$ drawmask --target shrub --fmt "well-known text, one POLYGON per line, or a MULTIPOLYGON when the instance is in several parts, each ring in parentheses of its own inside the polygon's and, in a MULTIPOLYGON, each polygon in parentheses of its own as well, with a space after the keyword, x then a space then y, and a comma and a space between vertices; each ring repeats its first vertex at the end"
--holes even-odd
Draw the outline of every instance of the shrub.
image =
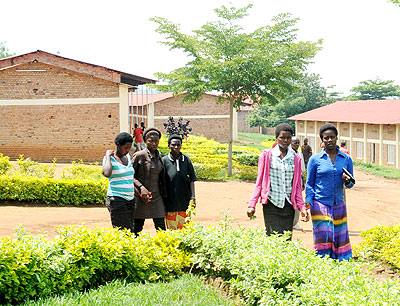
POLYGON ((258 166, 259 155, 261 154, 244 152, 234 156, 235 160, 238 162, 243 165, 252 166, 258 166))
POLYGON ((258 171, 258 167, 254 166, 250 166, 238 164, 237 163, 234 167, 234 171, 235 177, 236 177, 241 180, 255 180, 257 179, 258 171))
POLYGON ((179 248, 180 243, 179 232, 161 232, 153 237, 143 235, 136 239, 130 234, 125 231, 109 228, 99 228, 90 231, 87 227, 67 227, 60 230, 60 235, 52 241, 48 241, 44 236, 31 236, 20 230, 16 240, 9 237, 0 239, 0 303, 13 302, 20 302, 29 298, 36 298, 52 294, 62 294, 74 290, 81 290, 102 284, 113 279, 122 278, 128 281, 143 282, 150 282, 160 280, 167 280, 182 274, 183 270, 190 265, 189 255, 179 248))
POLYGON ((103 178, 99 180, 86 180, 86 181, 74 179, 66 180, 47 177, 42 178, 17 175, 11 176, 0 176, 0 200, 31 201, 39 201, 47 204, 54 203, 60 206, 67 205, 77 205, 75 206, 90 204, 103 204, 105 200, 108 183, 107 179, 103 178))
POLYGON ((25 159, 23 154, 22 153, 16 161, 16 163, 18 167, 19 168, 14 171, 17 175, 19 174, 23 176, 42 177, 54 177, 55 165, 55 160, 53 160, 53 164, 51 166, 40 164, 37 162, 33 161, 29 158, 25 159))
POLYGON ((377 259, 388 263, 395 267, 395 268, 400 269, 400 224, 389 226, 377 226, 373 228, 361 233, 363 239, 354 249, 356 257, 357 255, 365 259, 377 259))
POLYGON ((226 178, 226 170, 224 166, 217 164, 210 164, 193 162, 193 165, 197 178, 201 179, 216 180, 222 180, 226 178))
POLYGON ((65 167, 63 171, 62 178, 65 179, 73 179, 88 180, 88 179, 92 180, 96 180, 104 178, 102 174, 102 169, 99 167, 97 162, 92 164, 86 165, 84 164, 82 160, 77 161, 79 162, 73 161, 71 165, 72 166, 65 167))
POLYGON ((8 156, 4 156, 1 152, 0 155, 0 175, 5 175, 11 167, 12 165, 10 161, 8 156))
POLYGON ((246 230, 241 227, 234 229, 225 223, 221 227, 206 228, 196 226, 196 231, 188 231, 183 238, 183 247, 193 253, 192 259, 196 268, 207 274, 222 277, 238 293, 243 297, 242 305, 399 305, 399 289, 393 283, 389 282, 382 284, 363 275, 362 265, 351 261, 339 262, 326 257, 322 258, 318 256, 312 251, 303 248, 297 243, 287 241, 285 236, 266 236, 264 230, 246 230))

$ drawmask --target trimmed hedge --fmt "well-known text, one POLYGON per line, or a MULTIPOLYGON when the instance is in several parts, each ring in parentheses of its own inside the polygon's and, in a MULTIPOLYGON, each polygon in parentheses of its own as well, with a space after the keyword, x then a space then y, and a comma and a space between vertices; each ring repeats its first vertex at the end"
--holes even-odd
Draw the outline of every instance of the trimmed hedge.
POLYGON ((33 201, 43 202, 47 204, 54 203, 60 206, 67 205, 75 205, 77 206, 89 204, 104 204, 108 183, 107 179, 103 178, 98 180, 59 179, 47 177, 43 178, 36 177, 8 176, 3 176, 0 176, 0 200, 33 201))
POLYGON ((0 303, 15 303, 30 299, 56 294, 62 294, 75 290, 81 290, 94 287, 112 280, 120 278, 135 282, 151 282, 159 280, 167 280, 183 273, 183 269, 190 266, 189 255, 179 248, 180 244, 178 232, 161 232, 153 237, 143 235, 136 239, 130 234, 125 231, 109 228, 98 228, 92 231, 86 227, 67 227, 60 230, 60 235, 52 241, 48 241, 44 236, 32 236, 20 231, 16 240, 9 237, 0 239, 0 303))

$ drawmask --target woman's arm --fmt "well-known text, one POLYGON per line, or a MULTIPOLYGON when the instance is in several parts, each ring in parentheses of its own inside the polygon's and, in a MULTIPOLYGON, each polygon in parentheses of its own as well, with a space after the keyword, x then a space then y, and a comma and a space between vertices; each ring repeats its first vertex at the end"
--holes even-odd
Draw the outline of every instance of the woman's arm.
POLYGON ((308 161, 307 171, 306 192, 306 203, 307 209, 312 204, 315 197, 315 183, 317 167, 316 158, 310 158, 309 163, 308 161))
POLYGON ((147 203, 151 201, 152 199, 152 194, 148 190, 142 183, 138 178, 137 176, 139 172, 139 161, 140 155, 139 157, 138 152, 137 152, 133 155, 132 159, 132 163, 134 170, 135 174, 134 175, 134 186, 143 202, 147 203))
POLYGON ((105 161, 102 168, 102 172, 104 176, 108 178, 111 177, 112 173, 112 167, 111 160, 111 156, 114 156, 114 152, 111 150, 107 150, 106 153, 105 157, 105 161))
POLYGON ((258 174, 255 187, 252 194, 249 202, 248 207, 247 215, 251 218, 254 214, 256 205, 261 194, 261 191, 263 182, 265 163, 266 162, 265 158, 266 152, 264 151, 260 154, 258 164, 258 174))

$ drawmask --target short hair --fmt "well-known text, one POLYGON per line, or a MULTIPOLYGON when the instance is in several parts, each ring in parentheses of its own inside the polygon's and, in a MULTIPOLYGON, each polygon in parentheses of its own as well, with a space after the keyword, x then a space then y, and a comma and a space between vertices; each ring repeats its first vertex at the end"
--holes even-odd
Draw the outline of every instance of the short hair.
POLYGON ((135 129, 138 128, 138 124, 136 122, 134 125, 135 129))
POLYGON ((346 141, 342 141, 341 144, 341 146, 346 146, 346 141))
POLYGON ((129 133, 125 132, 122 132, 118 134, 115 139, 114 142, 117 146, 122 146, 128 143, 133 143, 133 138, 129 133))
POLYGON ((296 140, 300 140, 299 141, 301 140, 297 137, 299 136, 292 136, 292 141, 296 140))
POLYGON ((277 125, 275 129, 275 135, 277 139, 278 137, 282 131, 289 132, 293 137, 294 131, 293 133, 293 129, 289 124, 285 123, 281 123, 277 125))
POLYGON ((161 138, 161 134, 162 135, 160 131, 156 128, 153 127, 151 128, 146 129, 143 135, 144 140, 146 140, 148 137, 153 136, 159 136, 157 137, 161 138))
POLYGON ((168 141, 168 146, 170 145, 172 140, 175 139, 181 140, 180 141, 182 144, 182 140, 181 136, 180 136, 176 134, 173 134, 169 136, 168 141))
POLYGON ((327 124, 323 124, 320 129, 320 130, 319 134, 322 141, 323 137, 323 133, 327 131, 328 130, 333 130, 336 136, 338 136, 338 131, 336 127, 336 126, 331 123, 325 123, 327 124))

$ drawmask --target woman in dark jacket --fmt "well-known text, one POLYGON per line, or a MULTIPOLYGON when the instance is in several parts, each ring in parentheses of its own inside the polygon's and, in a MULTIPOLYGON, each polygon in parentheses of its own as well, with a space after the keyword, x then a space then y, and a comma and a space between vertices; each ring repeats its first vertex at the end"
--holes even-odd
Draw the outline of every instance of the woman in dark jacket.
POLYGON ((161 138, 161 132, 155 128, 150 128, 145 131, 143 135, 147 148, 137 152, 133 155, 132 162, 135 173, 135 187, 139 195, 136 200, 136 206, 134 218, 134 229, 135 235, 142 231, 144 225, 145 219, 152 218, 156 229, 165 230, 165 208, 162 197, 166 195, 165 188, 165 176, 161 153, 157 150, 160 138, 161 138))

